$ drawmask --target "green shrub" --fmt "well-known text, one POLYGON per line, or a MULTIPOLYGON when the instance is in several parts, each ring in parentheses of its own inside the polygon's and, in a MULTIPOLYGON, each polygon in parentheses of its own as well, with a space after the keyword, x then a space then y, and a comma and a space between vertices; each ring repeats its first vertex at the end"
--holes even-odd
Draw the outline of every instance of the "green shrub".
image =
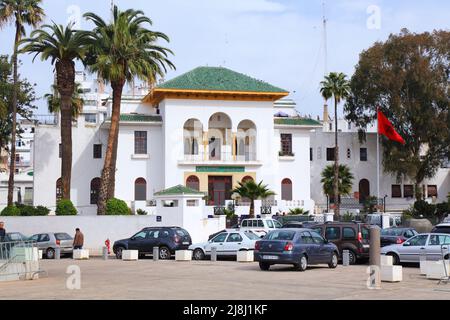
POLYGON ((414 216, 417 217, 423 216, 425 218, 433 218, 435 215, 436 207, 434 204, 430 204, 427 202, 423 200, 419 200, 414 203, 414 216))
POLYGON ((49 214, 50 210, 50 209, 44 206, 37 206, 35 209, 35 215, 38 216, 45 216, 49 214))
POLYGON ((59 216, 67 216, 76 215, 77 213, 77 211, 70 199, 61 199, 63 200, 59 200, 57 204, 55 213, 59 216))
POLYGON ((354 220, 353 214, 349 212, 346 212, 342 217, 342 221, 346 222, 350 222, 354 220))
POLYGON ((5 207, 1 212, 1 215, 4 216, 20 216, 20 209, 15 206, 7 206, 9 207, 5 207))
POLYGON ((36 215, 36 211, 35 207, 27 205, 21 204, 16 203, 16 207, 20 210, 20 215, 23 216, 34 216, 36 215))
POLYGON ((137 209, 136 212, 138 215, 148 215, 147 211, 146 211, 142 209, 137 209))
POLYGON ((290 209, 289 211, 289 215, 309 215, 309 211, 305 211, 303 208, 293 208, 295 209, 290 209))
POLYGON ((111 198, 113 199, 108 200, 106 206, 106 215, 131 215, 131 210, 127 205, 125 201, 115 198, 111 198))

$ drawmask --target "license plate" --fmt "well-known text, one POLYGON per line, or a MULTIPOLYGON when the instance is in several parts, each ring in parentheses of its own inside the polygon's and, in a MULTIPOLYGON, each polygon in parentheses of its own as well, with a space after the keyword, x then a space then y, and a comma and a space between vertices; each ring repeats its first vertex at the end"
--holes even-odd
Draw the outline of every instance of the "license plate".
POLYGON ((190 243, 188 242, 183 242, 183 245, 188 245, 190 243))
POLYGON ((278 258, 278 256, 268 255, 263 255, 263 259, 268 260, 277 260, 278 258))

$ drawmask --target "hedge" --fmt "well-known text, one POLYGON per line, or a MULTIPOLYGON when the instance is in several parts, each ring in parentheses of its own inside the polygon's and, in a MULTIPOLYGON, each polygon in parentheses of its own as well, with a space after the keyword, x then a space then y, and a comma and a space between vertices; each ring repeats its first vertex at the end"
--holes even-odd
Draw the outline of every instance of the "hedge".
POLYGON ((106 208, 106 215, 131 215, 131 210, 127 205, 125 201, 116 198, 112 198, 107 201, 106 208))
POLYGON ((58 216, 66 216, 77 215, 77 211, 70 199, 61 199, 63 200, 59 200, 56 207, 55 214, 58 216))

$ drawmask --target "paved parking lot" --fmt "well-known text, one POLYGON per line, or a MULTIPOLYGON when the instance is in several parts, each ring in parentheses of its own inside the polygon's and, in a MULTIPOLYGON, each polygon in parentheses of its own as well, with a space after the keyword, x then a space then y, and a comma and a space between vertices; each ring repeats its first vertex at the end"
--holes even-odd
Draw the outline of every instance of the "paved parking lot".
POLYGON ((362 265, 347 267, 339 266, 334 270, 323 267, 311 267, 305 272, 297 272, 288 267, 276 266, 268 272, 260 271, 257 263, 244 264, 231 261, 210 262, 206 261, 179 262, 175 261, 161 261, 155 262, 150 259, 127 262, 113 259, 106 261, 95 259, 83 261, 76 261, 69 259, 60 260, 42 260, 41 267, 48 272, 38 280, 14 282, 0 282, 0 299, 212 299, 225 299, 229 300, 254 299, 385 299, 450 299, 450 285, 437 285, 437 281, 428 280, 419 275, 419 268, 405 267, 403 275, 404 281, 400 283, 382 283, 382 290, 368 290, 366 284, 367 278, 366 267, 362 265), (67 290, 66 283, 69 276, 66 272, 69 265, 79 265, 81 272, 81 290, 67 290))

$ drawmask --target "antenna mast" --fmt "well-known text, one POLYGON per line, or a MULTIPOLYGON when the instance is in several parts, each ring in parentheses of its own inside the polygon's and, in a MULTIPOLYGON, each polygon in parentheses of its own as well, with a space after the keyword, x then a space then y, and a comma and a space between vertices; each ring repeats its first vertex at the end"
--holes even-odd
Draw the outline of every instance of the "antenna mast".
MULTIPOLYGON (((325 0, 322 2, 323 18, 323 34, 324 54, 324 76, 327 76, 328 72, 327 51, 327 22, 325 10, 325 0)), ((323 120, 323 122, 327 123, 329 119, 327 100, 328 99, 324 99, 323 120)))

